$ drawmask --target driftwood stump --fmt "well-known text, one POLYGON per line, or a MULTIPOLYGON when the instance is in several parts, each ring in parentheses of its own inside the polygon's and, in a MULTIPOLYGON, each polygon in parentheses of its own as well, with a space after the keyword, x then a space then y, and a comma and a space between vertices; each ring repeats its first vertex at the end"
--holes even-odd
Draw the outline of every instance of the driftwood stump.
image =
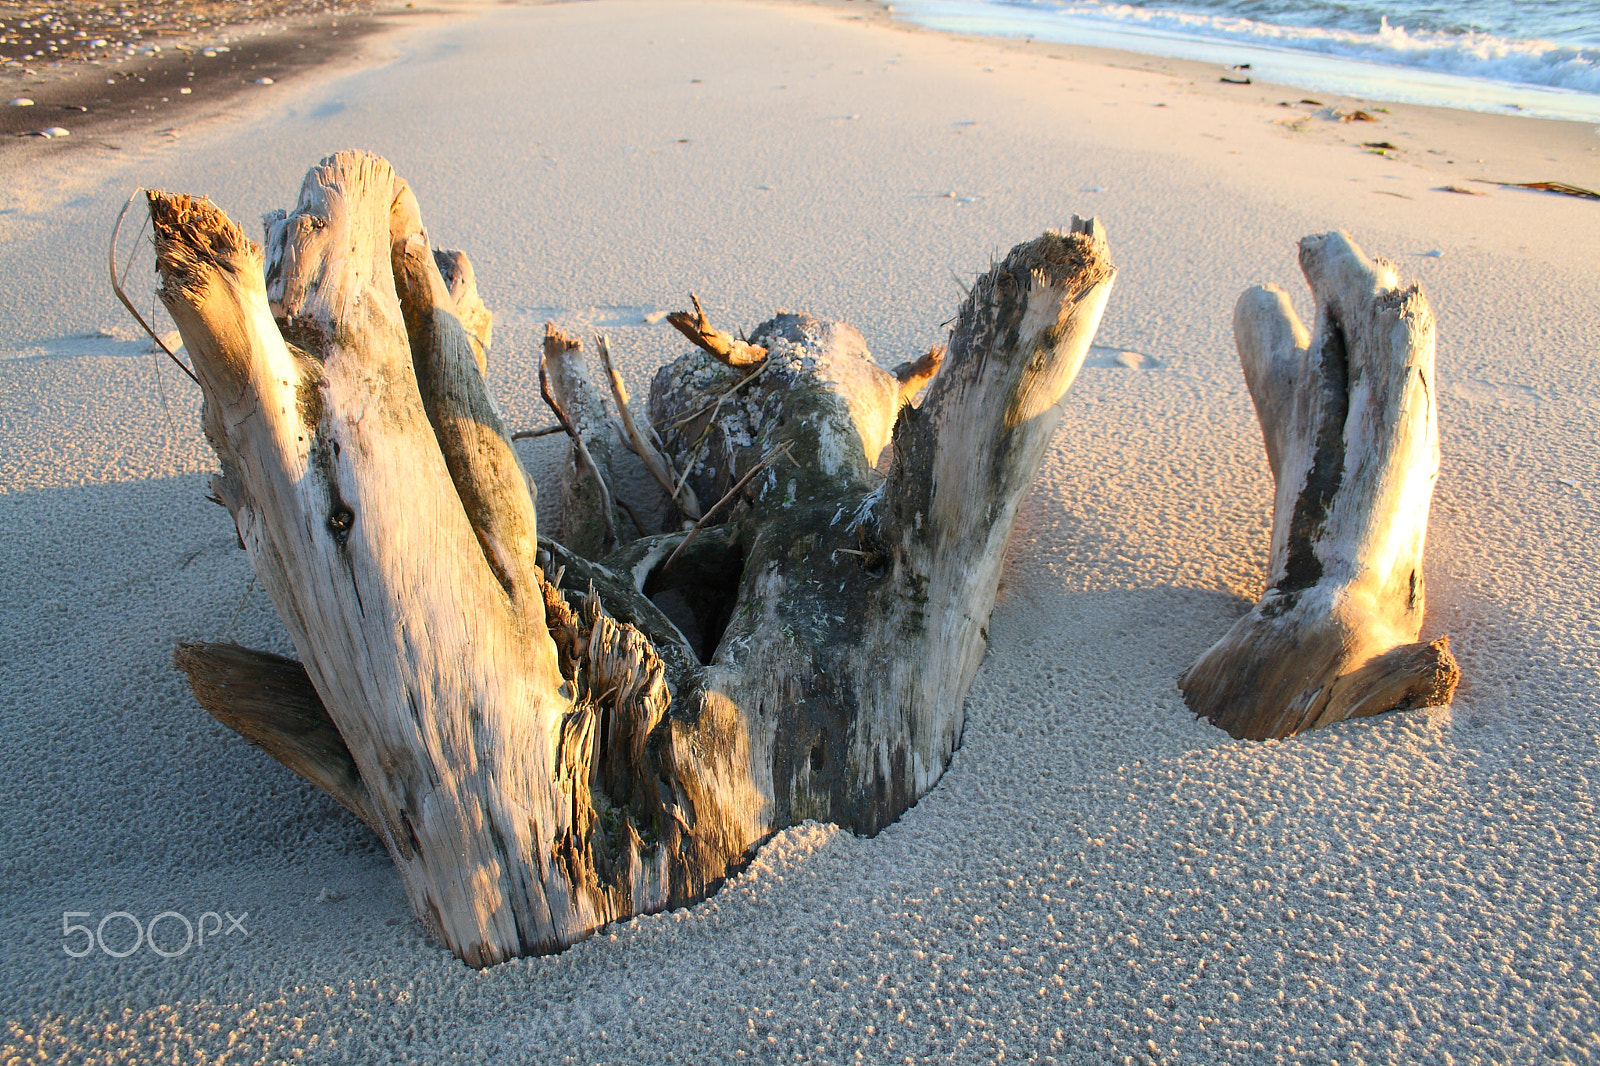
POLYGON ((1300 243, 1300 263, 1318 306, 1314 332, 1308 334, 1283 291, 1271 286, 1251 288, 1238 300, 1234 320, 1236 342, 1276 483, 1268 587, 1258 603, 1184 675, 1180 683, 1190 708, 1237 737, 1260 739, 1283 737, 1342 720, 1401 708, 1448 704, 1460 675, 1445 638, 1417 644, 1424 613, 1423 552, 1429 505, 1440 462, 1434 383, 1435 322, 1428 303, 1416 286, 1401 288, 1392 262, 1368 259, 1346 234, 1308 236, 1300 243))
POLYGON ((627 411, 619 377, 609 381, 621 424, 614 429, 571 341, 553 330, 546 342, 546 393, 572 435, 577 460, 565 489, 580 550, 538 538, 531 489, 484 383, 489 323, 464 256, 431 249, 414 197, 383 159, 346 151, 312 169, 294 210, 269 217, 265 253, 208 201, 150 193, 162 297, 179 327, 204 391, 204 429, 223 466, 213 483, 304 664, 228 646, 186 645, 178 656, 205 707, 368 821, 389 849, 417 914, 439 940, 472 966, 564 948, 608 922, 701 899, 774 831, 810 818, 873 834, 938 781, 961 734, 964 696, 981 657, 1008 535, 1098 323, 1114 277, 1102 232, 1091 220, 1020 245, 971 287, 946 351, 891 372, 876 367, 853 328, 800 315, 780 315, 738 342, 696 314, 674 317, 698 347, 656 377, 646 426, 627 411), (636 450, 693 527, 639 538, 602 486, 620 447, 636 450), (681 626, 656 606, 676 594, 681 626), (907 403, 932 378, 920 408, 907 403))

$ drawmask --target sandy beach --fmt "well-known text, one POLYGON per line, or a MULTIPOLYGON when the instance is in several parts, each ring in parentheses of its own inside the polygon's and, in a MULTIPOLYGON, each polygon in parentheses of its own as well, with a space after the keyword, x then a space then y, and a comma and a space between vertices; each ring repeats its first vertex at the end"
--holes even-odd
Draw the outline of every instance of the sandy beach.
MULTIPOLYGON (((186 120, 178 137, 149 122, 120 128, 111 148, 21 138, 0 153, 0 561, 0 1063, 562 1062, 1583 1063, 1600 1056, 1600 629, 1600 435, 1600 202, 1489 183, 1553 181, 1600 189, 1596 126, 1350 100, 1266 84, 1230 85, 1204 63, 923 33, 864 1, 602 0, 579 4, 439 4, 391 12, 351 50, 186 120), (199 432, 199 393, 129 322, 106 282, 106 248, 115 214, 138 185, 207 195, 245 224, 291 201, 308 166, 347 146, 382 153, 414 187, 438 244, 468 251, 496 321, 491 378, 508 423, 541 427, 536 348, 547 318, 576 334, 603 328, 635 395, 685 344, 660 318, 695 290, 725 327, 749 329, 780 307, 853 323, 886 367, 940 343, 965 281, 1013 245, 1080 214, 1101 220, 1121 275, 1016 533, 959 749, 937 787, 872 840, 813 823, 783 832, 707 903, 618 925, 562 954, 471 971, 426 937, 380 844, 354 817, 204 714, 170 661, 178 640, 226 640, 290 655, 289 641, 205 485, 217 462, 199 432), (1337 228, 1423 286, 1439 319, 1438 410, 1444 452, 1427 547, 1428 638, 1449 633, 1464 676, 1452 706, 1340 724, 1283 742, 1238 742, 1188 713, 1175 680, 1262 592, 1272 482, 1231 336, 1232 305, 1246 285, 1276 282, 1310 315, 1295 241, 1337 228), (70 955, 62 923, 165 913, 246 916, 188 952, 70 955)), ((553 437, 520 446, 541 491, 541 529, 558 528, 553 437)), ((135 299, 152 305, 148 251, 128 278, 135 299)))

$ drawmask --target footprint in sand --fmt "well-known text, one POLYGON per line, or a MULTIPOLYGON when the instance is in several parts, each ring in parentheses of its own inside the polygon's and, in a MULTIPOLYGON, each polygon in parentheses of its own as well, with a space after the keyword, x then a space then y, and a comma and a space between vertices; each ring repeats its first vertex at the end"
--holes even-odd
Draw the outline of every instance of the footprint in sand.
POLYGON ((1089 354, 1084 363, 1085 367, 1116 369, 1156 370, 1164 368, 1164 362, 1155 357, 1116 346, 1092 345, 1089 354))
MULTIPOLYGON (((0 347, 0 361, 35 359, 55 360, 112 357, 146 357, 159 351, 151 337, 138 330, 119 326, 83 334, 43 339, 14 347, 0 347)), ((162 337, 174 352, 182 347, 181 337, 174 329, 162 337)))
POLYGON ((1527 386, 1515 383, 1495 382, 1477 378, 1465 378, 1457 380, 1444 382, 1442 392, 1470 403, 1488 404, 1507 403, 1519 405, 1535 402, 1541 398, 1537 391, 1527 386))
POLYGON ((571 306, 559 307, 547 306, 510 309, 496 316, 496 326, 542 328, 545 321, 552 321, 571 330, 587 331, 653 325, 663 322, 669 312, 650 306, 571 306))

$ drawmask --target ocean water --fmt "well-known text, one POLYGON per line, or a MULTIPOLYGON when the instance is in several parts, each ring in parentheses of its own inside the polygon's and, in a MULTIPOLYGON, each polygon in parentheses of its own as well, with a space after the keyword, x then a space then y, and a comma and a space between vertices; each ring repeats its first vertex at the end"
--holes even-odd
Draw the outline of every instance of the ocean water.
POLYGON ((1367 98, 1600 123, 1600 0, 1190 0, 1114 3, 1097 0, 895 0, 896 14, 930 28, 981 35, 1025 37, 1250 67, 1250 73, 1262 80, 1367 98))

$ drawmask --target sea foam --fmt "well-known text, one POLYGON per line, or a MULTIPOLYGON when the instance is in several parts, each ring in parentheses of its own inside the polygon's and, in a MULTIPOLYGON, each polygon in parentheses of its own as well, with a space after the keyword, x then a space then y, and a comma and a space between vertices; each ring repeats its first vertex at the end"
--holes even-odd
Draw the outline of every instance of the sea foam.
POLYGON ((1305 51, 1416 67, 1459 75, 1600 94, 1600 49, 1540 40, 1518 40, 1477 32, 1455 33, 1408 29, 1383 19, 1377 32, 1280 25, 1244 18, 1142 8, 1124 4, 1004 4, 1062 15, 1139 25, 1186 35, 1305 51))
MULTIPOLYGON (((1364 90, 1374 97, 1493 109, 1484 101, 1452 100, 1449 87, 1406 84, 1404 70, 1590 97, 1562 103, 1550 100, 1519 104, 1523 110, 1566 118, 1590 118, 1589 111, 1600 114, 1600 48, 1585 43, 1512 38, 1484 32, 1411 29, 1384 19, 1374 32, 1318 26, 1283 25, 1234 15, 1147 8, 1126 4, 1024 0, 900 0, 894 9, 914 21, 936 28, 1000 36, 1026 36, 1186 58, 1222 58, 1217 46, 1276 54, 1271 71, 1253 63, 1265 78, 1347 92, 1364 90), (1320 64, 1328 60, 1347 60, 1360 65, 1336 71, 1320 64)), ((1253 58, 1242 53, 1229 59, 1236 62, 1253 58)))

